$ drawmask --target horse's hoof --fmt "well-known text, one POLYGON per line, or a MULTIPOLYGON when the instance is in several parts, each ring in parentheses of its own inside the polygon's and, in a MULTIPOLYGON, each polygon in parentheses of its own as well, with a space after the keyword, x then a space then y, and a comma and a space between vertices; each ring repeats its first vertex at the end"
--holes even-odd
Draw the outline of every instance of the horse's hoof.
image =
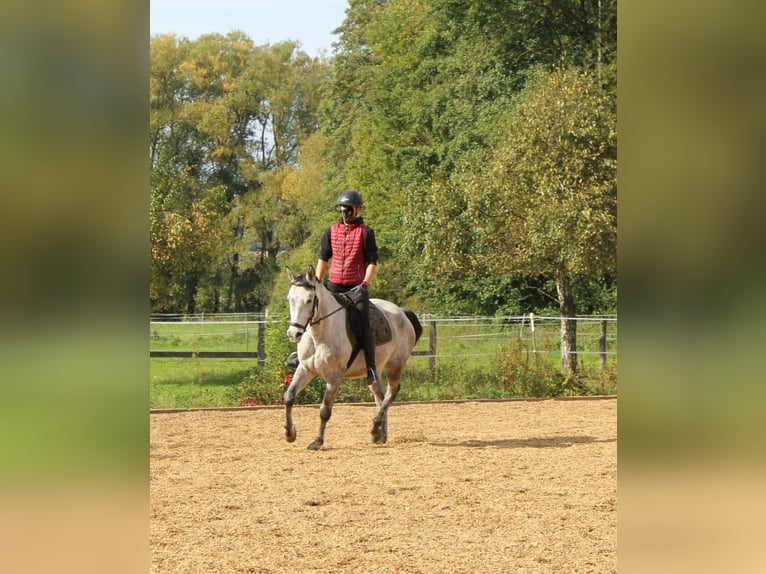
POLYGON ((291 443, 295 441, 297 437, 297 433, 295 428, 294 426, 290 429, 286 429, 285 432, 285 438, 287 442, 291 443))
POLYGON ((378 444, 382 444, 386 442, 386 437, 380 425, 375 425, 371 431, 372 439, 373 443, 378 444))
POLYGON ((318 441, 315 441, 308 445, 307 449, 309 450, 313 450, 314 451, 319 450, 322 445, 322 443, 318 441))

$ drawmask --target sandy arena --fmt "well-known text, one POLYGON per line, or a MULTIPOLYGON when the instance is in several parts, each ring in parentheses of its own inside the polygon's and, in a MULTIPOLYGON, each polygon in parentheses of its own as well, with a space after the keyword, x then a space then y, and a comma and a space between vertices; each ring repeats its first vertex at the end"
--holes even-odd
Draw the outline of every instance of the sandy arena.
POLYGON ((524 574, 535 573, 616 573, 617 399, 595 398, 586 400, 562 400, 393 404, 389 413, 388 444, 380 446, 369 441, 374 406, 337 404, 329 421, 324 448, 316 452, 306 450, 319 426, 318 405, 294 407, 298 438, 292 445, 283 440, 283 409, 270 407, 228 411, 157 412, 151 414, 151 457, 150 542, 153 574, 292 573, 524 574))

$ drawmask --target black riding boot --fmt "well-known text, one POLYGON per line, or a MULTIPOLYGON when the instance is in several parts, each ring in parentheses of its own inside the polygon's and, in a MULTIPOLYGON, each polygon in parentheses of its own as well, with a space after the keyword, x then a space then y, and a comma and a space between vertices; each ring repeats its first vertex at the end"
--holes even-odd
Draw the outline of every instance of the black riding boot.
POLYGON ((364 353, 367 370, 367 385, 375 384, 378 380, 376 369, 375 352, 375 343, 374 336, 371 329, 366 329, 363 334, 364 338, 364 353))

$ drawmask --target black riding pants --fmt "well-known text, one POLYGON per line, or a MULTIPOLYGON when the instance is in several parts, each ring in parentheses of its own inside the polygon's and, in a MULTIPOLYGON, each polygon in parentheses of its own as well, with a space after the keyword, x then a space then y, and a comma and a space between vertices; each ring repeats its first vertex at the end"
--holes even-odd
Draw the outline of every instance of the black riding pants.
MULTIPOLYGON (((369 316, 369 296, 365 293, 354 293, 352 299, 358 312, 360 318, 361 328, 364 339, 364 351, 366 364, 369 369, 376 370, 375 359, 375 347, 374 338, 371 330, 369 316)), ((338 293, 348 293, 355 285, 346 286, 342 285, 338 285, 328 281, 326 285, 331 292, 338 293)))

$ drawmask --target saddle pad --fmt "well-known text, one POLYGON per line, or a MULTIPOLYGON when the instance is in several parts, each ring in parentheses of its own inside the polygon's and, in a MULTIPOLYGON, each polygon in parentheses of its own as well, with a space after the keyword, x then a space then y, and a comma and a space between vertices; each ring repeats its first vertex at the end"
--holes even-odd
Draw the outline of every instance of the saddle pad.
MULTIPOLYGON (((369 307, 369 317, 371 329, 374 336, 376 346, 390 342, 393 338, 392 328, 380 309, 370 302, 369 307)), ((350 309, 346 314, 346 325, 347 335, 355 346, 358 340, 357 335, 359 332, 360 326, 358 316, 354 309, 350 309)))
POLYGON ((376 346, 390 342, 393 337, 391 326, 381 310, 372 303, 370 303, 369 310, 369 316, 371 328, 375 338, 376 346))

